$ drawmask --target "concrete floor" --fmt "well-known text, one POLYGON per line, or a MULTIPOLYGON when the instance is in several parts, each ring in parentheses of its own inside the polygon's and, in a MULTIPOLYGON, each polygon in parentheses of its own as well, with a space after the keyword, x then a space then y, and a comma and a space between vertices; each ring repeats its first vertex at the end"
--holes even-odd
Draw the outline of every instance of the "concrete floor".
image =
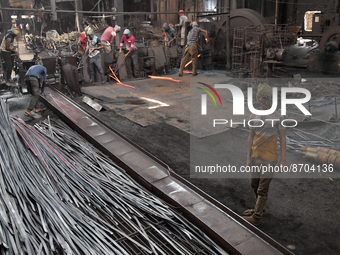
MULTIPOLYGON (((190 181, 219 201, 241 215, 245 209, 254 207, 254 201, 248 178, 239 179, 221 178, 210 179, 190 177, 190 142, 199 139, 202 143, 220 144, 224 146, 226 160, 232 165, 239 166, 245 164, 248 132, 241 128, 235 128, 204 136, 200 138, 189 133, 190 124, 189 109, 189 85, 193 80, 191 75, 179 77, 174 73, 171 77, 184 81, 180 83, 147 79, 125 81, 125 83, 136 87, 136 90, 119 86, 113 83, 105 85, 83 86, 82 91, 103 106, 104 110, 98 112, 82 102, 82 97, 76 97, 74 100, 103 121, 169 165, 174 171, 190 181), (166 107, 148 108, 162 104, 149 101, 144 98, 154 99, 171 106, 166 107)), ((340 180, 335 178, 330 180, 326 174, 313 174, 316 179, 306 178, 297 178, 273 179, 268 200, 269 215, 264 218, 259 228, 284 246, 293 245, 297 248, 293 252, 297 254, 340 254, 340 244, 337 239, 340 234, 339 222, 340 194, 340 180)), ((31 124, 49 116, 57 118, 49 109, 41 115, 36 115, 37 119, 33 120, 23 115, 31 96, 27 95, 20 98, 8 100, 9 108, 12 114, 22 118, 31 124)), ((207 72, 201 72, 196 79, 211 83, 230 79, 230 73, 224 72, 207 72)), ((287 164, 294 162, 309 163, 298 154, 288 152, 287 157, 287 164)), ((317 133, 326 128, 330 128, 326 124, 305 128, 317 133)), ((333 128, 331 133, 338 134, 338 130, 333 128)))

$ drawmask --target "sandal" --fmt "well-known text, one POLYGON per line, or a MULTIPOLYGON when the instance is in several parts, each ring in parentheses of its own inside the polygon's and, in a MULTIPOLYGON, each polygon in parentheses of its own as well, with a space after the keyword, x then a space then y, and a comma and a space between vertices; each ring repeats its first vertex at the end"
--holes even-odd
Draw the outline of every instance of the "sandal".
POLYGON ((31 114, 33 113, 30 112, 25 112, 24 114, 25 116, 30 117, 34 119, 36 118, 31 114))
POLYGON ((255 219, 251 216, 247 217, 245 217, 246 220, 256 226, 259 225, 260 225, 260 221, 259 221, 255 219))
MULTIPOLYGON (((248 216, 252 216, 253 212, 254 214, 254 209, 248 209, 242 213, 244 214, 242 215, 248 216)), ((268 212, 267 211, 263 211, 263 215, 262 213, 263 216, 268 214, 268 212)))
POLYGON ((39 108, 35 110, 35 114, 36 113, 42 112, 46 110, 46 108, 41 108, 43 109, 39 108))

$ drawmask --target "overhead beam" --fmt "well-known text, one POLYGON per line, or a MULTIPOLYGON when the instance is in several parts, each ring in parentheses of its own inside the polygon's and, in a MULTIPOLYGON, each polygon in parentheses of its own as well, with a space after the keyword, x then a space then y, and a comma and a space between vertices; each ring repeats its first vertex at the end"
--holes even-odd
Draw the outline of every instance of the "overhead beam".
MULTIPOLYGON (((116 14, 131 15, 131 14, 135 15, 139 15, 158 14, 178 14, 178 11, 176 12, 130 12, 118 11, 118 9, 117 8, 117 12, 109 11, 97 12, 99 11, 78 11, 79 13, 92 14, 111 14, 109 15, 116 14)), ((45 10, 40 9, 36 9, 18 8, 14 8, 0 7, 0 10, 20 11, 34 12, 45 13, 51 13, 51 9, 43 9, 45 10)), ((213 11, 187 11, 184 13, 200 13, 213 14, 217 12, 213 11)), ((56 10, 57 13, 75 13, 75 11, 71 10, 56 10)), ((119 2, 123 2, 122 0, 118 0, 119 2)))

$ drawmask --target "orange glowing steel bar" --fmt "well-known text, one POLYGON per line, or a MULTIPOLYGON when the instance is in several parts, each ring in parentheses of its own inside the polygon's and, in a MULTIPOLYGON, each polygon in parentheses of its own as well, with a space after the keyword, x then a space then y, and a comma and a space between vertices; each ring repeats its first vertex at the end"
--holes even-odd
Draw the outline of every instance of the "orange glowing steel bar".
MULTIPOLYGON (((193 72, 192 71, 184 70, 183 73, 192 74, 193 72)), ((198 71, 197 73, 199 73, 198 71)))
POLYGON ((172 79, 174 78, 164 77, 156 76, 148 75, 148 77, 150 77, 152 79, 159 79, 172 81, 180 83, 183 81, 172 79))
POLYGON ((118 81, 115 77, 110 74, 108 75, 112 78, 118 83, 118 81))
MULTIPOLYGON (((184 67, 184 68, 191 64, 192 62, 192 60, 190 60, 184 67)), ((200 54, 197 56, 200 57, 202 55, 200 54)))
POLYGON ((111 71, 114 77, 111 78, 115 79, 118 83, 121 83, 121 81, 118 78, 112 69, 111 66, 109 65, 109 68, 111 71), (115 78, 114 78, 115 77, 115 78))
MULTIPOLYGON (((128 87, 133 89, 137 89, 135 87, 122 83, 119 81, 118 83, 118 80, 116 84, 128 87)), ((109 74, 110 77, 114 79, 116 79, 111 75, 109 74)))

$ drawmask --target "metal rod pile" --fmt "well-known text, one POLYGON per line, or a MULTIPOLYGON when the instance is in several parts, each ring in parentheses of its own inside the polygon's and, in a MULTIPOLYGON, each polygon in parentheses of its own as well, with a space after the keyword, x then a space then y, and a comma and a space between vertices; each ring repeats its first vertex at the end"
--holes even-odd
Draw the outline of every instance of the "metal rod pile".
POLYGON ((0 254, 7 254, 106 254, 222 254, 221 249, 198 229, 170 207, 139 185, 128 176, 105 155, 96 149, 80 136, 60 121, 52 121, 48 119, 32 127, 19 119, 9 116, 6 104, 1 99, 0 116, 0 163, 1 167, 0 186, 0 254))
POLYGON ((321 136, 305 131, 301 129, 294 128, 292 131, 294 134, 301 138, 301 140, 296 140, 294 139, 290 136, 286 135, 287 141, 287 148, 299 151, 301 154, 300 148, 304 146, 311 147, 323 147, 335 149, 339 150, 340 148, 340 140, 336 139, 327 139, 321 136), (313 140, 309 138, 309 137, 313 137, 313 140))

